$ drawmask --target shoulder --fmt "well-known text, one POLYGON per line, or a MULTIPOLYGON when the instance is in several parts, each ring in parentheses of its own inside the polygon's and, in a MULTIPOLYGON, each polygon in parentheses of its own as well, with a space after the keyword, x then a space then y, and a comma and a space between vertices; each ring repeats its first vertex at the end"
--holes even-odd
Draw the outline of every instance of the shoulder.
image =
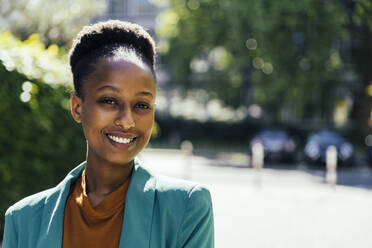
POLYGON ((180 179, 176 178, 169 177, 161 175, 155 175, 156 181, 156 189, 157 193, 161 194, 178 195, 188 201, 190 199, 201 201, 210 199, 210 194, 209 190, 205 186, 198 183, 180 179))
POLYGON ((167 213, 171 216, 176 217, 176 216, 181 217, 187 212, 202 212, 212 210, 212 203, 210 191, 202 184, 190 181, 172 177, 170 177, 154 173, 145 167, 141 167, 149 176, 153 190, 155 191, 155 203, 157 207, 159 207, 160 212, 167 213))
MULTIPOLYGON (((31 237, 36 237, 37 233, 39 232, 47 204, 53 199, 59 199, 54 195, 56 195, 54 187, 52 188, 27 197, 19 201, 10 207, 8 209, 5 214, 4 239, 4 247, 22 247, 23 242, 31 237)), ((57 203, 57 200, 53 201, 57 203)))
POLYGON ((34 194, 26 197, 17 202, 8 208, 5 215, 15 215, 32 216, 37 213, 47 204, 51 202, 57 202, 59 197, 62 192, 69 190, 69 186, 71 181, 75 180, 82 168, 81 164, 69 173, 64 180, 54 187, 34 194))
POLYGON ((201 203, 210 204, 211 200, 210 192, 204 185, 194 182, 173 177, 166 176, 152 172, 150 169, 139 160, 135 160, 136 166, 135 170, 137 175, 141 174, 145 178, 146 184, 146 189, 148 185, 156 194, 156 198, 159 200, 166 200, 170 203, 169 205, 175 204, 177 203, 184 204, 190 201, 197 201, 201 203))
POLYGON ((41 192, 31 195, 15 203, 14 205, 10 206, 6 212, 6 216, 7 215, 19 214, 24 213, 24 214, 36 212, 41 208, 50 200, 54 198, 55 192, 55 188, 50 188, 52 189, 45 190, 41 192))

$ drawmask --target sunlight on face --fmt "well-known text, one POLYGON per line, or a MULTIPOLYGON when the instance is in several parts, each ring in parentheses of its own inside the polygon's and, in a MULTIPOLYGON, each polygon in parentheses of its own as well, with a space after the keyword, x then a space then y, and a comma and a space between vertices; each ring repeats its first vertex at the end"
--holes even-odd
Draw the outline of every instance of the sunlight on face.
POLYGON ((84 100, 81 100, 82 107, 81 112, 81 120, 88 145, 88 159, 94 159, 94 160, 111 164, 127 164, 132 162, 134 158, 147 144, 150 138, 154 119, 154 112, 156 92, 156 87, 153 75, 151 71, 147 66, 125 59, 103 59, 95 65, 96 70, 89 75, 84 82, 84 100))

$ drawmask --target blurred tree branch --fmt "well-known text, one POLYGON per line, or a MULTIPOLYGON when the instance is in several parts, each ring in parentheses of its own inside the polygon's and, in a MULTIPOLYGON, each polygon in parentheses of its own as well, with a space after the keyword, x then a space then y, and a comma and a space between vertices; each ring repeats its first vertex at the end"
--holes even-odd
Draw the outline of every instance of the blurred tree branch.
POLYGON ((354 98, 354 104, 351 116, 356 122, 357 128, 365 134, 369 134, 371 130, 372 118, 371 112, 372 106, 372 98, 370 93, 368 93, 368 87, 372 87, 372 71, 370 66, 372 55, 372 2, 368 0, 342 0, 345 10, 348 14, 348 21, 346 27, 350 35, 350 48, 351 54, 350 61, 354 69, 358 76, 357 80, 354 81, 354 86, 352 90, 354 98))
POLYGON ((47 45, 54 43, 60 46, 69 46, 74 35, 85 25, 89 23, 92 17, 105 10, 105 1, 99 0, 83 0, 79 1, 69 0, 58 0, 54 1, 42 0, 0 0, 0 30, 9 30, 14 34, 23 40, 27 38, 33 33, 38 33, 42 41, 47 45))
POLYGON ((347 16, 339 1, 331 0, 300 0, 296 1, 286 0, 279 1, 261 0, 186 0, 170 0, 170 10, 165 11, 159 18, 158 34, 163 38, 159 45, 163 63, 167 65, 171 72, 171 83, 176 87, 180 86, 185 90, 203 88, 209 92, 211 98, 215 97, 223 100, 227 104, 235 107, 256 103, 264 107, 268 116, 279 121, 284 114, 289 118, 330 118, 334 103, 337 99, 345 97, 345 92, 335 90, 343 84, 342 77, 345 67, 342 54, 347 47, 344 41, 349 38, 344 26, 347 21, 347 16))

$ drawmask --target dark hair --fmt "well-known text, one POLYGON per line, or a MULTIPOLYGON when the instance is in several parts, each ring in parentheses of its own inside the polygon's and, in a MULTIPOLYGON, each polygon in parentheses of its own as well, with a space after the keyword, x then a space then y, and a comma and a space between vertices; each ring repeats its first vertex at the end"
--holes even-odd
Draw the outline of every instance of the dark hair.
POLYGON ((118 56, 124 56, 128 55, 130 57, 135 56, 147 65, 148 65, 155 77, 155 60, 156 55, 155 48, 155 43, 149 33, 145 31, 143 27, 137 24, 115 20, 109 20, 111 21, 101 22, 89 26, 85 26, 78 34, 74 41, 69 53, 70 64, 74 82, 75 94, 80 97, 83 97, 82 87, 84 78, 90 74, 94 69, 94 65, 102 58, 118 56))

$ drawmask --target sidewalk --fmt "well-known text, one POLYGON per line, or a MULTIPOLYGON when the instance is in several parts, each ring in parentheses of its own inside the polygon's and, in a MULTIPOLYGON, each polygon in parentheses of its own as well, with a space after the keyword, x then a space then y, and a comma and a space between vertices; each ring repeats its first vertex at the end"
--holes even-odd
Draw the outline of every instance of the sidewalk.
POLYGON ((165 151, 151 150, 142 154, 141 158, 153 171, 171 176, 190 179, 206 185, 212 193, 214 208, 216 248, 230 247, 235 248, 300 248, 348 248, 352 247, 363 248, 372 248, 372 191, 355 187, 337 186, 333 188, 323 183, 322 175, 314 175, 298 170, 286 170, 264 169, 260 175, 261 182, 259 186, 253 182, 258 181, 256 172, 251 168, 211 166, 221 161, 215 161, 201 157, 193 156, 188 162, 183 154, 172 151, 165 151))

